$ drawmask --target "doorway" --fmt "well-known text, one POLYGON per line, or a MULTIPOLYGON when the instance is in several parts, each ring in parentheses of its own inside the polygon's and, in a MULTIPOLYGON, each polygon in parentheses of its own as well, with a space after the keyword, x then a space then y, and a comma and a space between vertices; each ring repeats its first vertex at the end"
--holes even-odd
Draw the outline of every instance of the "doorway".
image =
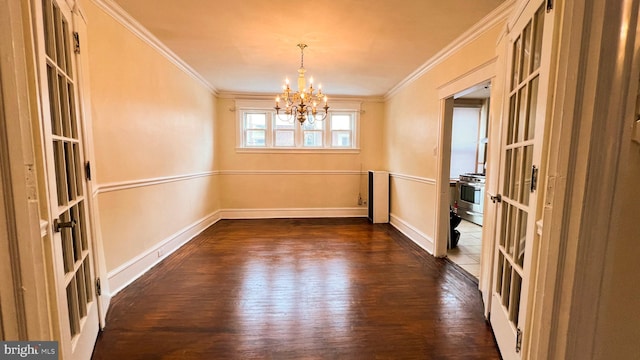
POLYGON ((482 251, 482 234, 484 198, 485 174, 487 160, 488 126, 488 118, 490 103, 490 80, 464 90, 453 96, 453 104, 452 119, 444 119, 451 122, 451 157, 449 171, 451 222, 450 236, 447 248, 447 257, 475 278, 480 279, 480 262, 482 251))

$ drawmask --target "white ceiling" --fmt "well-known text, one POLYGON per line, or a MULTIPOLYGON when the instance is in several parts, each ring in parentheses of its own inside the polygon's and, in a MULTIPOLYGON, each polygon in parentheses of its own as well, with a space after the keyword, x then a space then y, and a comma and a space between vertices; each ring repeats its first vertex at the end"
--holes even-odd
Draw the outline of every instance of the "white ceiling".
POLYGON ((300 50, 296 45, 301 42, 309 45, 305 52, 305 68, 328 95, 382 96, 505 0, 339 0, 309 1, 261 0, 238 0, 232 1, 210 0, 112 0, 116 3, 201 75, 219 92, 277 93, 286 77, 294 82, 300 62, 300 50))

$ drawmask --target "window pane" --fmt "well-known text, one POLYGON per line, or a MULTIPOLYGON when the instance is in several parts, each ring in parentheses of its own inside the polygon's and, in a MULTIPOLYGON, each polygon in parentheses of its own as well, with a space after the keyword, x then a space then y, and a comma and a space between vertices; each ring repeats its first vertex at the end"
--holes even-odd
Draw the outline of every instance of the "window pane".
POLYGON ((258 146, 263 147, 266 145, 265 138, 265 131, 263 130, 247 130, 246 133, 246 139, 245 137, 246 142, 245 146, 258 146))
POLYGON ((294 123, 293 121, 291 122, 284 120, 278 118, 278 116, 275 116, 275 124, 274 129, 294 129, 294 123))
POLYGON ((294 146, 294 131, 292 130, 278 130, 276 131, 275 132, 275 146, 290 147, 294 146))
POLYGON ((333 131, 332 134, 332 146, 335 147, 351 147, 351 132, 349 131, 333 131))
POLYGON ((321 147, 322 145, 322 132, 316 131, 304 131, 303 136, 303 143, 305 147, 321 147))
POLYGON ((248 113, 246 114, 245 123, 245 128, 248 129, 266 129, 266 114, 264 113, 248 113))
POLYGON ((310 121, 305 121, 302 125, 303 130, 322 130, 323 128, 323 122, 319 121, 316 121, 312 123, 308 122, 310 121))
POLYGON ((331 130, 351 130, 352 128, 351 116, 349 115, 342 114, 340 115, 332 115, 331 118, 331 130))

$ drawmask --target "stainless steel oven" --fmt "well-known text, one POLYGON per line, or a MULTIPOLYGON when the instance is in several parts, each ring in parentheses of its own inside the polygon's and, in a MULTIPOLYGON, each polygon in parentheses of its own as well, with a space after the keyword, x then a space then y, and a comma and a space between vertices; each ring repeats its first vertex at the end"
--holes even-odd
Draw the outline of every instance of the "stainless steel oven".
POLYGON ((482 226, 483 218, 483 212, 485 189, 485 176, 482 174, 465 174, 460 176, 457 186, 458 194, 458 215, 464 219, 482 226))

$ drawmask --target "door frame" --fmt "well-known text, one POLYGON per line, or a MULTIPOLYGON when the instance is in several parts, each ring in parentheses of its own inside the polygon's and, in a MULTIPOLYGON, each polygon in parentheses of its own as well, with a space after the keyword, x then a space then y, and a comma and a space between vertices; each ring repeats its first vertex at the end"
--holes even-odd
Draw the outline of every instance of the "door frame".
POLYGON ((81 136, 84 143, 84 157, 91 165, 91 180, 86 181, 87 191, 88 217, 90 226, 93 251, 94 270, 96 279, 101 279, 101 295, 97 295, 100 326, 102 330, 106 325, 106 314, 110 304, 111 296, 105 257, 99 218, 98 187, 95 155, 93 149, 93 131, 91 109, 90 77, 87 33, 86 28, 88 21, 86 13, 77 0, 72 8, 73 24, 74 31, 80 31, 79 45, 81 49, 76 61, 78 80, 78 104, 79 110, 78 115, 83 130, 81 136))
POLYGON ((9 339, 31 339, 46 340, 55 338, 55 332, 50 332, 51 326, 48 290, 49 279, 47 276, 49 264, 45 261, 45 239, 48 235, 48 222, 41 220, 39 196, 41 188, 37 176, 41 169, 35 154, 32 128, 39 120, 34 109, 35 105, 32 98, 33 82, 30 71, 30 56, 34 54, 31 45, 25 42, 25 32, 29 32, 30 23, 25 17, 28 11, 23 2, 8 0, 0 0, 0 51, 3 55, 0 59, 0 72, 2 76, 0 83, 3 110, 0 124, 5 132, 5 148, 0 151, 0 173, 5 199, 3 206, 4 214, 2 221, 8 235, 6 244, 12 253, 1 255, 8 258, 7 264, 11 266, 11 285, 7 287, 3 284, 2 290, 7 292, 3 296, 2 320, 12 322, 5 325, 5 330, 13 329, 3 335, 9 339), (11 302, 11 309, 7 297, 12 295, 15 300, 11 302))
MULTIPOLYGON (((499 92, 495 94, 493 84, 497 74, 497 66, 498 56, 490 60, 455 79, 439 87, 438 94, 440 101, 440 109, 438 148, 440 152, 438 159, 438 177, 436 183, 436 241, 434 245, 434 257, 444 257, 447 253, 447 242, 449 234, 449 218, 450 190, 449 186, 450 174, 451 144, 453 108, 453 95, 479 84, 491 81, 492 85, 491 91, 488 127, 489 131, 495 126, 491 121, 499 121, 501 117, 496 112, 501 111, 500 101, 495 101, 495 95, 500 96, 499 92)), ((488 238, 490 233, 487 229, 492 229, 495 223, 495 205, 485 199, 481 267, 479 286, 483 296, 486 317, 490 308, 491 271, 493 259, 493 242, 488 238), (486 292, 490 294, 485 297, 486 292)), ((497 143, 492 139, 489 143, 489 151, 487 151, 487 163, 499 163, 499 158, 492 157, 491 143, 497 143)), ((487 187, 493 179, 488 171, 486 181, 487 187)))

